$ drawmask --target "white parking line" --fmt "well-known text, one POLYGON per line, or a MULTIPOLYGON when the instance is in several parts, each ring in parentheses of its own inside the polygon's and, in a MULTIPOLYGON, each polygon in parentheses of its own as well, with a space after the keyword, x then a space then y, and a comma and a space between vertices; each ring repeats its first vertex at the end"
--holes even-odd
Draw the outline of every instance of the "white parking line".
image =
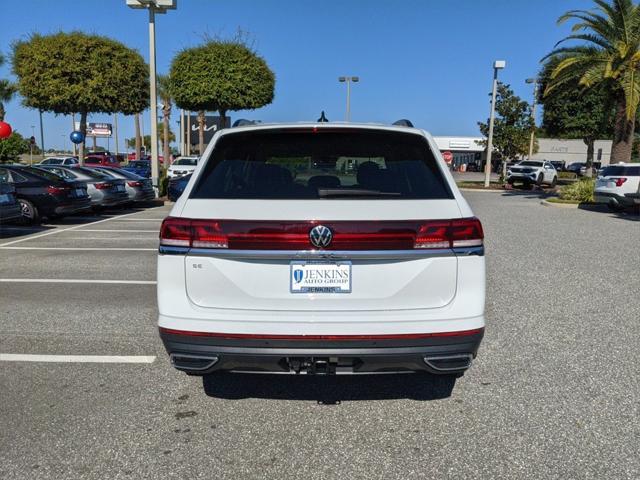
POLYGON ((0 361, 15 362, 39 362, 62 363, 121 363, 130 364, 137 363, 150 364, 155 361, 156 356, 108 356, 86 355, 52 355, 30 354, 4 354, 0 353, 0 361))
MULTIPOLYGON (((158 248, 145 248, 113 247, 103 247, 105 248, 97 247, 26 247, 0 246, 0 250, 24 250, 61 251, 133 251, 158 252, 158 248)), ((99 239, 102 240, 110 240, 108 239, 99 239)))
POLYGON ((35 239, 63 232, 68 231, 76 230, 89 225, 95 225, 124 218, 124 217, 128 217, 142 213, 146 211, 142 211, 140 212, 135 212, 119 216, 116 216, 101 220, 85 224, 77 225, 71 227, 60 229, 56 229, 41 234, 20 239, 1 244, 0 243, 0 247, 12 245, 26 241, 35 239))
POLYGON ((156 285, 157 281, 133 280, 111 280, 89 279, 52 279, 10 278, 0 278, 0 283, 65 283, 80 284, 84 283, 93 284, 115 284, 138 285, 156 285))
POLYGON ((104 232, 127 233, 153 233, 157 235, 159 232, 159 230, 147 230, 125 229, 81 229, 77 232, 104 232))
MULTIPOLYGON (((163 218, 153 219, 144 218, 136 219, 122 219, 123 215, 122 217, 113 217, 116 218, 120 221, 127 222, 134 222, 149 221, 158 222, 158 223, 162 222, 163 218)), ((140 212, 135 212, 138 213, 142 213, 140 212)))

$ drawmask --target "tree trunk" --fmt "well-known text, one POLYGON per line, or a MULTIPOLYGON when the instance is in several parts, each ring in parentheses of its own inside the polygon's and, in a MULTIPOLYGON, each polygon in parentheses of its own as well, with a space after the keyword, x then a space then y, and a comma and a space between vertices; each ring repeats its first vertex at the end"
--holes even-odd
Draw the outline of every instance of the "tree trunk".
POLYGON ((220 122, 220 129, 224 129, 226 126, 226 110, 219 110, 220 122))
POLYGON ((135 128, 135 159, 140 161, 141 157, 141 140, 140 117, 140 113, 136 113, 134 118, 135 128))
POLYGON ((624 98, 620 98, 617 103, 615 120, 614 137, 611 152, 611 163, 630 162, 634 136, 635 122, 627 119, 626 110, 626 103, 624 98))
POLYGON ((0 102, 0 122, 4 122, 6 112, 4 106, 2 102, 0 102))
POLYGON ((199 155, 202 156, 204 151, 204 138, 205 116, 205 112, 202 110, 198 112, 199 137, 199 155))
POLYGON ((85 150, 86 136, 87 112, 83 110, 80 114, 80 131, 83 136, 83 141, 79 145, 79 161, 80 165, 84 165, 85 150))
POLYGON ((594 139, 590 138, 584 138, 583 140, 587 147, 586 170, 585 177, 592 177, 593 173, 592 167, 594 158, 594 139))
POLYGON ((163 109, 163 158, 165 167, 170 165, 169 159, 170 157, 170 147, 169 130, 170 112, 170 108, 166 104, 163 109))

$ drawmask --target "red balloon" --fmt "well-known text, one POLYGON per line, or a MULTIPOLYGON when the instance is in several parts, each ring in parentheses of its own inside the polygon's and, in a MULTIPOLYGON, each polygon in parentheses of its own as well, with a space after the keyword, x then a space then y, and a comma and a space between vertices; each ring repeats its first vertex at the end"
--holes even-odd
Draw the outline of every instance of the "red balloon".
POLYGON ((0 122, 0 139, 8 138, 10 136, 12 132, 12 128, 11 127, 8 123, 4 122, 0 122))

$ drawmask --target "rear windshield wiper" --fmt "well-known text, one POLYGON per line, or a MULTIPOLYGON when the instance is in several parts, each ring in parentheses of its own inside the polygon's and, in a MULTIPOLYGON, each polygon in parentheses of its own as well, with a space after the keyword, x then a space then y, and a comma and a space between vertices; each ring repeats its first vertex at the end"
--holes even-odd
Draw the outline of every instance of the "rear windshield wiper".
POLYGON ((383 192, 378 190, 360 189, 318 189, 318 196, 322 198, 337 197, 378 197, 399 196, 402 194, 398 192, 383 192))

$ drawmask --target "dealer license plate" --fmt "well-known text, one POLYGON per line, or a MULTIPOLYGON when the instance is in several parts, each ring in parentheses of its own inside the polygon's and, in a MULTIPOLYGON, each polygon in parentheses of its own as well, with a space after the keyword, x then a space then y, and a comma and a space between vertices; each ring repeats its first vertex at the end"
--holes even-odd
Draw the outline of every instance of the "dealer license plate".
POLYGON ((352 267, 351 262, 312 262, 296 261, 290 263, 290 293, 351 293, 352 267))

